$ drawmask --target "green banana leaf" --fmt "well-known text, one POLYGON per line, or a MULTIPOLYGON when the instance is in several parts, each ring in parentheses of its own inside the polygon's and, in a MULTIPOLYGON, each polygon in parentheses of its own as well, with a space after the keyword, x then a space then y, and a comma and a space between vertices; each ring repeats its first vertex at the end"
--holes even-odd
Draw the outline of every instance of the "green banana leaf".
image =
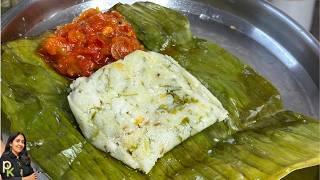
POLYGON ((191 32, 189 22, 186 17, 181 14, 167 8, 162 7, 152 3, 136 3, 131 6, 119 4, 112 8, 121 13, 135 27, 138 37, 149 50, 156 51, 160 51, 171 56, 196 77, 218 98, 229 112, 232 120, 228 121, 230 129, 238 130, 255 121, 256 117, 267 115, 282 109, 282 103, 278 91, 266 80, 255 72, 248 66, 242 63, 234 56, 215 44, 190 36, 191 32), (165 49, 158 48, 164 46, 165 43, 165 49))
POLYGON ((42 38, 16 40, 2 45, 1 83, 2 99, 1 103, 2 123, 10 124, 10 131, 23 131, 28 139, 28 149, 33 161, 37 163, 52 179, 191 179, 199 178, 208 179, 279 179, 294 170, 319 164, 320 159, 319 155, 320 138, 319 121, 296 113, 282 110, 282 103, 278 92, 271 84, 248 66, 243 64, 235 57, 217 45, 193 37, 189 27, 189 22, 185 17, 175 11, 150 3, 136 3, 132 6, 119 4, 112 9, 120 11, 134 26, 139 38, 148 50, 158 51, 172 56, 184 67, 199 79, 219 99, 230 114, 230 118, 225 121, 213 125, 202 132, 190 138, 169 152, 157 162, 150 173, 146 175, 128 167, 108 154, 100 151, 91 145, 82 135, 68 106, 67 97, 70 81, 61 76, 51 69, 36 52, 42 38))

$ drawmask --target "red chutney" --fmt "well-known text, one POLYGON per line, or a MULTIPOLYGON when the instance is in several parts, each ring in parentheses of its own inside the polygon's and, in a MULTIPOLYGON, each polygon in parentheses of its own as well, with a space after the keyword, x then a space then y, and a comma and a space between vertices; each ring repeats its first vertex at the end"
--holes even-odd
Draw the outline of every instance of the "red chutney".
POLYGON ((75 78, 81 76, 88 76, 101 67, 124 57, 131 52, 143 48, 137 39, 136 35, 131 25, 125 21, 123 16, 118 11, 102 12, 97 9, 88 9, 82 13, 70 23, 62 26, 58 27, 54 34, 44 40, 39 50, 40 54, 45 58, 47 62, 51 65, 61 74, 71 78, 75 78))

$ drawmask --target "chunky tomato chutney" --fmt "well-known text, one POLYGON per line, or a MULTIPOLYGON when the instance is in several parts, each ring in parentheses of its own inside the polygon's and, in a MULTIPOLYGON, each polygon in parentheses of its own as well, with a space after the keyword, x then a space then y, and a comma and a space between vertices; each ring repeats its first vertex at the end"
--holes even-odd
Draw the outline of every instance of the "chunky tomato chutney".
POLYGON ((44 39, 39 50, 40 54, 44 57, 49 64, 61 74, 68 77, 73 78, 90 75, 101 67, 107 64, 123 58, 128 54, 138 49, 143 49, 143 46, 138 41, 133 28, 124 18, 120 13, 116 11, 102 12, 98 9, 88 9, 82 13, 70 23, 58 27, 56 31, 51 35, 44 39))

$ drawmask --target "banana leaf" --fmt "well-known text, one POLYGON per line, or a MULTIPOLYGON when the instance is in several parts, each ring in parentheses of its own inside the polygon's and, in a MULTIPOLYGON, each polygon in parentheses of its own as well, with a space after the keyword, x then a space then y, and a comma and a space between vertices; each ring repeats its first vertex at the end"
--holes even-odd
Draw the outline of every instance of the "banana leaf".
POLYGON ((126 5, 118 4, 112 8, 121 13, 135 27, 138 37, 149 50, 158 51, 171 56, 196 77, 221 101, 224 106, 230 113, 231 121, 227 121, 231 130, 238 130, 253 122, 258 117, 271 114, 282 109, 282 104, 278 91, 265 79, 259 75, 249 66, 241 63, 239 59, 226 51, 217 45, 191 36, 190 25, 186 17, 175 11, 160 6, 153 3, 143 2, 145 3, 136 3, 132 5, 126 5), (166 47, 163 49, 158 47, 166 47))
POLYGON ((130 168, 113 158, 108 154, 100 151, 91 145, 83 136, 71 112, 67 102, 70 80, 63 77, 50 68, 36 52, 43 37, 17 40, 2 45, 1 84, 1 110, 3 123, 10 124, 10 131, 23 131, 28 139, 28 147, 32 160, 36 163, 53 179, 193 179, 197 178, 210 179, 279 179, 294 170, 319 164, 320 158, 319 153, 320 140, 319 121, 293 112, 283 110, 279 94, 271 84, 248 66, 242 63, 237 58, 215 44, 193 37, 187 18, 175 11, 150 3, 136 3, 132 6, 119 4, 112 8, 119 11, 134 25, 139 38, 147 50, 157 51, 172 56, 184 67, 199 79, 222 103, 229 112, 230 118, 224 121, 213 125, 202 132, 190 138, 169 152, 157 162, 150 173, 146 175, 130 168))

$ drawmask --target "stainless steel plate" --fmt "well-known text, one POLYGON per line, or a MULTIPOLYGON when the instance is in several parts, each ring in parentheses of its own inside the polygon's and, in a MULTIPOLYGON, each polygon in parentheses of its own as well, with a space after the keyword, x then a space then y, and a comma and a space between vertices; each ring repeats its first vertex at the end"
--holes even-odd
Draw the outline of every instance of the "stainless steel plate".
MULTIPOLYGON (((254 69, 274 84, 280 92, 286 108, 308 115, 319 118, 319 44, 309 33, 305 31, 291 19, 273 7, 265 1, 241 0, 201 0, 203 1, 165 0, 159 1, 153 0, 154 2, 177 10, 188 16, 191 23, 191 28, 195 35, 216 43, 228 50, 244 62, 251 65, 254 69)), ((94 1, 72 0, 65 1, 57 0, 25 0, 2 17, 2 30, 1 34, 2 42, 24 37, 36 36, 59 25, 70 21, 82 11, 90 7, 98 7, 103 10, 107 10, 117 2, 112 0, 98 0, 94 1)), ((120 1, 120 3, 130 3, 136 2, 132 0, 120 1)))
MULTIPOLYGON (((195 35, 216 43, 228 50, 244 62, 251 65, 258 72, 273 83, 280 92, 286 108, 292 110, 315 117, 319 118, 319 43, 307 32, 288 17, 269 4, 265 1, 239 0, 190 1, 178 0, 171 1, 167 0, 158 1, 154 0, 157 3, 177 10, 189 17, 192 29, 195 35)), ((3 16, 2 23, 2 42, 22 37, 36 36, 49 29, 55 28, 56 26, 70 21, 82 11, 90 7, 98 7, 103 10, 106 10, 119 1, 101 0, 91 1, 67 0, 69 1, 51 0, 25 0, 16 7, 3 16)), ((136 2, 132 0, 120 1, 120 3, 130 3, 136 2)))

